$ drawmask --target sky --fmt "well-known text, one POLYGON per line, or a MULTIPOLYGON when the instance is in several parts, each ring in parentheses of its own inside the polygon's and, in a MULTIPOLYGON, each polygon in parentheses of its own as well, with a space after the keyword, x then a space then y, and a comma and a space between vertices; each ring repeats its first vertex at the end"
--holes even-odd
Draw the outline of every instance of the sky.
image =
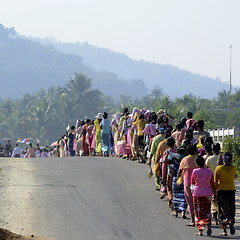
POLYGON ((22 35, 41 38, 52 37, 61 42, 85 42, 100 47, 108 48, 114 51, 123 53, 136 60, 143 60, 163 64, 170 64, 191 72, 214 78, 219 77, 222 82, 229 82, 230 68, 230 58, 231 60, 232 82, 233 86, 240 86, 240 30, 239 26, 240 20, 240 0, 20 0, 1 0, 0 15, 0 24, 7 28, 14 27, 16 31, 22 35), (232 47, 230 52, 230 44, 232 47))

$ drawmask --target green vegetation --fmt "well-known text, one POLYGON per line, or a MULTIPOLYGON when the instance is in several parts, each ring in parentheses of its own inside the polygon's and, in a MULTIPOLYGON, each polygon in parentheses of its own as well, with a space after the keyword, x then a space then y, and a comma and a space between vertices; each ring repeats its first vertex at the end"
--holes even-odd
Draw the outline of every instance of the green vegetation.
POLYGON ((234 139, 231 137, 227 137, 224 139, 223 146, 223 152, 225 152, 227 151, 232 153, 233 155, 233 161, 234 163, 237 167, 238 172, 238 176, 240 176, 240 136, 239 136, 234 139))
POLYGON ((130 111, 134 107, 144 107, 151 110, 156 111, 162 108, 167 110, 169 114, 175 117, 175 123, 189 111, 193 112, 195 120, 202 119, 205 121, 205 128, 230 127, 239 126, 240 113, 239 109, 240 103, 240 91, 236 90, 236 93, 230 97, 228 92, 224 91, 220 92, 217 98, 212 100, 200 98, 190 94, 173 100, 168 96, 164 95, 158 90, 152 90, 151 93, 141 98, 135 99, 128 95, 121 95, 117 102, 110 96, 104 95, 97 89, 92 89, 92 80, 85 75, 76 73, 64 87, 51 87, 46 90, 42 89, 36 93, 30 94, 25 94, 22 98, 14 100, 12 99, 0 100, 0 139, 10 139, 14 141, 28 137, 39 140, 42 145, 49 144, 58 139, 64 134, 67 124, 75 125, 77 119, 85 120, 87 118, 94 119, 94 116, 99 112, 107 111, 110 115, 118 111, 122 111, 124 107, 128 106, 130 111))
POLYGON ((33 94, 26 94, 23 98, 16 100, 9 99, 0 101, 0 107, 1 111, 0 120, 0 139, 8 138, 13 140, 22 139, 30 136, 34 139, 38 139, 43 144, 48 144, 52 141, 60 138, 61 134, 64 134, 64 132, 68 123, 75 124, 77 118, 85 119, 87 117, 93 118, 103 105, 102 94, 98 89, 91 89, 91 84, 92 80, 88 78, 83 74, 76 74, 64 87, 51 87, 47 90, 41 90, 33 94))

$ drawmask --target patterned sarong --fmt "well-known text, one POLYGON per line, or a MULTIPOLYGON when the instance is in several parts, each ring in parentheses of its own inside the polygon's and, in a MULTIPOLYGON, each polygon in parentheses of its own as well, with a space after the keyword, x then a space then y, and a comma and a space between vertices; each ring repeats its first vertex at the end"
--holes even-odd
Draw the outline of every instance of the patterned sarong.
POLYGON ((204 230, 204 227, 209 223, 211 223, 211 197, 193 197, 193 202, 195 215, 196 225, 197 226, 199 230, 204 230))

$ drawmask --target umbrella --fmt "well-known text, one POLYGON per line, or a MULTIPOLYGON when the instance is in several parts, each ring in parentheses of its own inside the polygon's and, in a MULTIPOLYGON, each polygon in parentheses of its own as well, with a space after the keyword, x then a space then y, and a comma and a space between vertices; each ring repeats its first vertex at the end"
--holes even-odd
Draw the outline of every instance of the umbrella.
POLYGON ((20 143, 21 143, 21 140, 19 139, 15 142, 20 143))
POLYGON ((26 138, 22 140, 21 143, 33 143, 35 141, 31 138, 26 138))
POLYGON ((54 147, 58 145, 58 141, 53 142, 50 146, 50 147, 54 147))

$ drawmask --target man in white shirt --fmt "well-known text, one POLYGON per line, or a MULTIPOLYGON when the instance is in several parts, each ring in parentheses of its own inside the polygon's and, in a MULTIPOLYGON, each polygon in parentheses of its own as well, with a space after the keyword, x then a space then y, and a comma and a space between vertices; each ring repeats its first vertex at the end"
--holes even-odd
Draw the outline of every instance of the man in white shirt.
POLYGON ((19 148, 17 143, 16 146, 13 150, 12 155, 11 157, 20 158, 23 151, 20 147, 19 148))

